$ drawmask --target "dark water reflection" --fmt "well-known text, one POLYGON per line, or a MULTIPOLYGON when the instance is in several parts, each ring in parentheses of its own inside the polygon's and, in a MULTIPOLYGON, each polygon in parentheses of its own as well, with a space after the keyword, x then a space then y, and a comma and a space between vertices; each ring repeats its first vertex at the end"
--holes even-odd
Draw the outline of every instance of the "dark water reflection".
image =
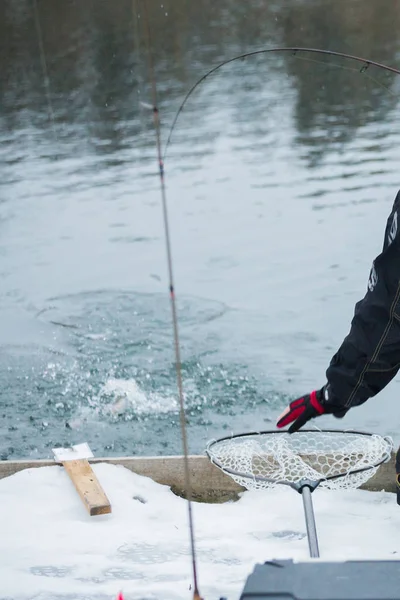
MULTIPOLYGON (((152 114, 140 104, 151 100, 143 5, 140 0, 36 0, 3 0, 0 7, 0 305, 2 456, 48 455, 52 445, 88 439, 97 453, 180 452, 164 244, 152 114), (141 294, 148 294, 148 312, 137 309, 141 294)), ((330 357, 347 331, 355 301, 363 294, 371 261, 380 248, 385 220, 399 185, 398 170, 400 77, 373 67, 360 74, 360 64, 333 57, 273 52, 236 61, 215 72, 192 94, 173 131, 166 161, 168 191, 184 353, 184 369, 193 451, 201 451, 207 438, 226 430, 269 426, 288 396, 320 384, 330 357), (203 320, 215 302, 217 317, 203 320)), ((164 146, 177 110, 190 87, 211 68, 235 55, 273 46, 302 46, 346 52, 395 66, 400 64, 398 32, 400 4, 386 0, 251 2, 160 0, 148 2, 164 146)), ((371 402, 346 422, 391 433, 397 409, 392 388, 383 393, 381 402, 391 410, 377 413, 371 402)))

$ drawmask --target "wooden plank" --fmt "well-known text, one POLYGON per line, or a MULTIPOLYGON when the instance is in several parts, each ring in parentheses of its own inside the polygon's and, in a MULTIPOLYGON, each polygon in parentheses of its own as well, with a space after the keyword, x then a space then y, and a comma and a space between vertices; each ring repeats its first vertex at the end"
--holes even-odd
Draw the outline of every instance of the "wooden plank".
POLYGON ((65 470, 68 474, 78 493, 91 516, 111 513, 111 505, 94 472, 87 459, 79 459, 77 460, 68 460, 62 463, 65 470))
MULTIPOLYGON (((90 464, 104 463, 122 466, 139 475, 151 478, 155 482, 168 486, 177 494, 185 498, 185 489, 184 466, 183 457, 179 455, 161 456, 101 457, 88 459, 90 464)), ((234 500, 238 498, 238 492, 244 491, 232 478, 225 474, 209 461, 208 457, 201 455, 190 455, 189 460, 189 466, 194 500, 202 502, 224 502, 228 500, 234 500)), ((57 461, 42 459, 30 460, 0 461, 0 479, 14 474, 24 469, 62 465, 57 461)))

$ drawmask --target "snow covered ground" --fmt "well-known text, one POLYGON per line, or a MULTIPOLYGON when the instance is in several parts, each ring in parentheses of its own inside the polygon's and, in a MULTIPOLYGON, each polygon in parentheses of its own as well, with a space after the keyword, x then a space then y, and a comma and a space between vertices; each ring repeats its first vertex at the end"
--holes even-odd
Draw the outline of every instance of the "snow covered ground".
MULTIPOLYGON (((121 590, 127 600, 158 598, 172 600, 192 598, 190 550, 187 526, 187 503, 163 486, 119 466, 97 464, 94 469, 112 504, 113 514, 94 517, 88 515, 66 473, 57 466, 26 470, 0 481, 0 599, 71 600, 113 600, 121 590)), ((239 501, 216 505, 195 503, 193 507, 198 559, 200 593, 207 600, 216 600, 222 595, 231 600, 238 598, 245 582, 255 563, 274 558, 308 559, 308 548, 301 496, 290 489, 282 487, 271 491, 244 493, 239 501)), ((317 489, 313 495, 321 557, 327 559, 362 558, 400 558, 400 510, 393 494, 355 490, 335 492, 317 489)))

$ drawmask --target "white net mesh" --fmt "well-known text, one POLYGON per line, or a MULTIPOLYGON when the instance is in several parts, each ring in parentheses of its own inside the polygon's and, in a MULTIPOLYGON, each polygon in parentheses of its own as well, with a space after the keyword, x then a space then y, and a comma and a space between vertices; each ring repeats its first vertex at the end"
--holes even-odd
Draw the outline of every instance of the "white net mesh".
POLYGON ((239 484, 248 489, 265 489, 282 482, 295 484, 304 479, 315 481, 323 480, 319 486, 330 489, 357 488, 374 475, 382 462, 389 460, 393 447, 392 439, 373 434, 362 434, 357 432, 321 431, 300 431, 294 434, 278 433, 251 434, 210 443, 207 452, 212 462, 226 472, 239 484), (368 469, 360 472, 354 472, 360 469, 368 469), (261 477, 269 480, 257 479, 261 477), (335 479, 326 479, 339 476, 335 479))

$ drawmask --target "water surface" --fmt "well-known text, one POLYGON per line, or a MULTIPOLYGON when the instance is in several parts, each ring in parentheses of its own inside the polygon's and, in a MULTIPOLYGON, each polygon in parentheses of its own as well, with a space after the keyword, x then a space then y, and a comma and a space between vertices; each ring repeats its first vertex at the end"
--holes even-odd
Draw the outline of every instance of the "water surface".
MULTIPOLYGON (((398 101, 400 78, 372 67, 361 73, 354 62, 306 54, 270 53, 233 62, 208 77, 190 97, 165 148, 173 118, 190 87, 212 67, 239 54, 267 47, 296 45, 347 52, 395 66, 400 64, 399 4, 380 0, 287 2, 174 2, 150 2, 149 18, 155 62, 165 164, 191 452, 202 452, 208 439, 229 432, 271 427, 288 399, 323 384, 325 369, 349 328, 355 302, 364 295, 371 262, 381 248, 386 220, 399 187, 398 171, 400 128, 398 101)), ((142 3, 135 2, 40 0, 35 15, 35 3, 4 1, 1 6, 0 133, 0 415, 2 432, 1 457, 49 457, 53 446, 88 441, 96 455, 181 453, 165 243, 152 114, 140 102, 152 102, 142 3)), ((395 380, 381 395, 348 415, 345 424, 397 436, 397 384, 395 380)))

